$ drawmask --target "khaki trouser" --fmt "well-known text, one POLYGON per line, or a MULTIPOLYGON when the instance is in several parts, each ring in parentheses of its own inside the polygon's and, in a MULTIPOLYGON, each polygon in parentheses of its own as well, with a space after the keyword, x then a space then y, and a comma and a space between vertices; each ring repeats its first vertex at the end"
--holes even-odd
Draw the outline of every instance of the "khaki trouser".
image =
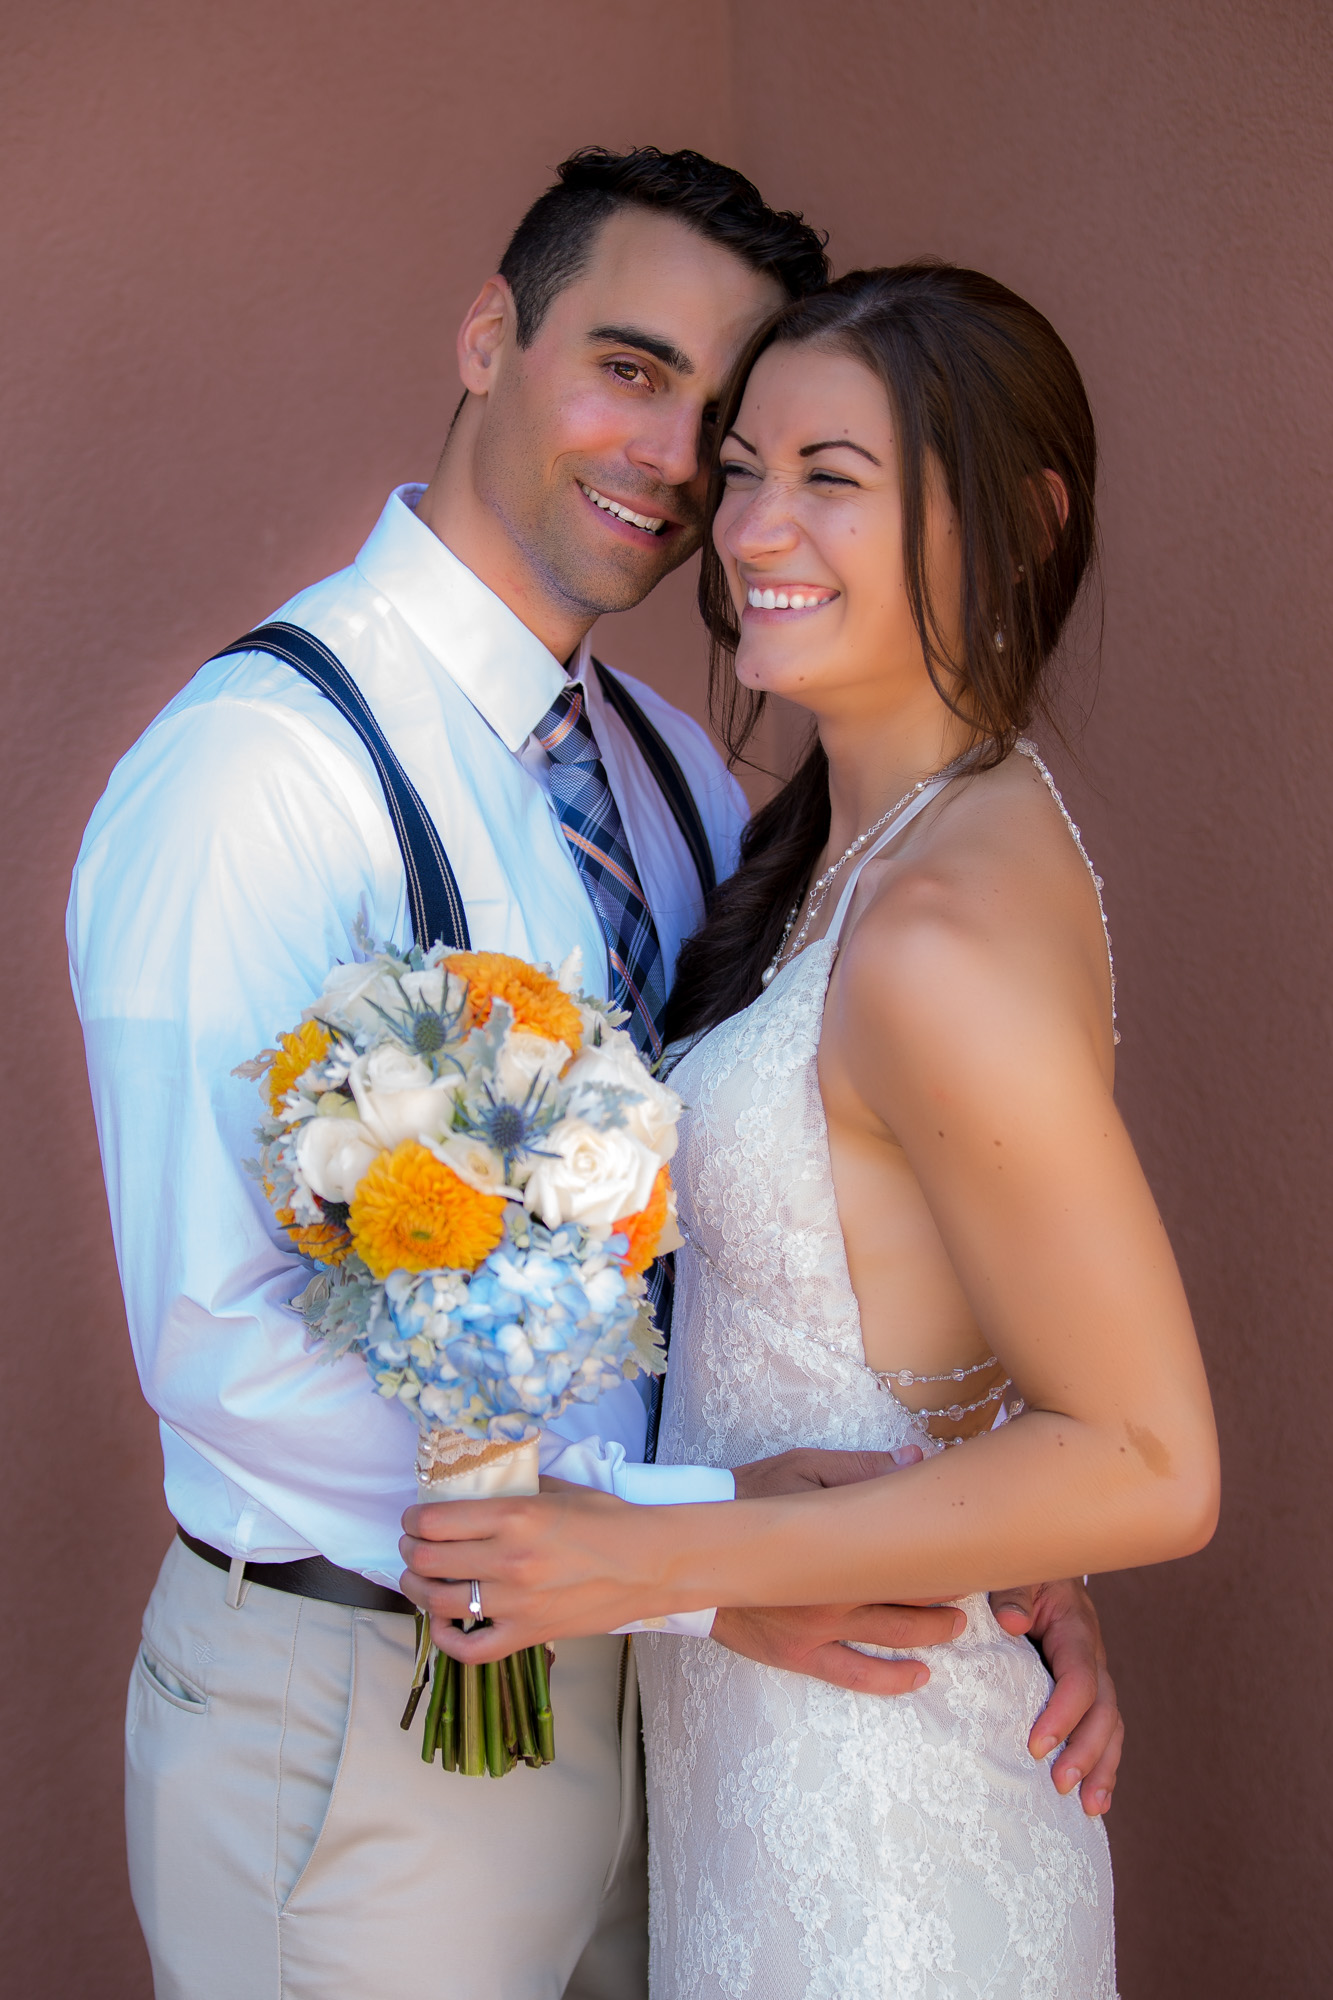
POLYGON ((642 2000, 647 1988, 645 1829, 639 1771, 637 1690, 631 1663, 620 1730, 617 1715, 623 1641, 605 1637, 560 1642, 552 1677, 558 1761, 540 1772, 520 1767, 500 1782, 448 1773, 419 1759, 420 1719, 407 1734, 397 1726, 411 1675, 414 1621, 399 1614, 353 1610, 250 1585, 237 1609, 227 1606, 228 1576, 174 1541, 148 1607, 130 1687, 127 1717, 127 1831, 133 1899, 151 1954, 157 2000, 561 2000, 642 2000))

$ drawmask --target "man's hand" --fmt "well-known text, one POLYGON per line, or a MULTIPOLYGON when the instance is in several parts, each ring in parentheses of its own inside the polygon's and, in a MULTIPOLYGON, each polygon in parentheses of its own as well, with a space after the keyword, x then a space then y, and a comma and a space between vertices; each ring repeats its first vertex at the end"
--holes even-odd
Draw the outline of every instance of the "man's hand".
MULTIPOLYGON (((902 1649, 926 1648, 955 1639, 965 1627, 965 1616, 950 1606, 848 1605, 751 1609, 721 1608, 710 1635, 727 1648, 761 1663, 808 1675, 857 1692, 889 1696, 913 1692, 927 1683, 930 1672, 920 1660, 886 1660, 856 1651, 852 1642, 902 1649)), ((737 1498, 768 1498, 878 1478, 920 1460, 923 1453, 913 1445, 894 1452, 796 1450, 736 1469, 737 1498)))
POLYGON ((951 1606, 927 1607, 863 1605, 750 1609, 724 1608, 718 1610, 710 1637, 731 1650, 767 1665, 811 1676, 860 1693, 890 1696, 914 1692, 929 1681, 929 1671, 921 1661, 878 1658, 855 1650, 852 1642, 897 1648, 923 1648, 950 1641, 965 1629, 965 1615, 951 1606))
POLYGON ((734 1469, 737 1499, 773 1498, 860 1482, 883 1476, 922 1460, 923 1454, 917 1446, 907 1446, 894 1451, 849 1451, 800 1448, 734 1469))
POLYGON ((998 1623, 1013 1636, 1026 1636, 1039 1647, 1055 1684, 1050 1699, 1029 1734, 1028 1745, 1034 1757, 1043 1758, 1063 1736, 1069 1739, 1051 1771, 1057 1790, 1066 1795, 1082 1782, 1080 1798, 1086 1816, 1102 1816, 1110 1807, 1123 1745, 1124 1725, 1117 1706, 1096 1610, 1084 1584, 1071 1580, 993 1592, 989 1602, 998 1623))

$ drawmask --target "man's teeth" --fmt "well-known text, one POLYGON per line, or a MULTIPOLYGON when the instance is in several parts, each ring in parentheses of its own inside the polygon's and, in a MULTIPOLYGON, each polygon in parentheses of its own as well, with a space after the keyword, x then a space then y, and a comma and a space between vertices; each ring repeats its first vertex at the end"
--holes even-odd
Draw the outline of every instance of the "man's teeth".
POLYGON ((655 534, 660 533, 665 525, 664 518, 643 516, 608 498, 580 482, 583 491, 598 507, 648 532, 655 534))
POLYGON ((836 593, 811 591, 807 592, 764 589, 751 586, 748 592, 748 602, 750 607, 758 609, 786 609, 801 610, 814 607, 828 601, 836 593))

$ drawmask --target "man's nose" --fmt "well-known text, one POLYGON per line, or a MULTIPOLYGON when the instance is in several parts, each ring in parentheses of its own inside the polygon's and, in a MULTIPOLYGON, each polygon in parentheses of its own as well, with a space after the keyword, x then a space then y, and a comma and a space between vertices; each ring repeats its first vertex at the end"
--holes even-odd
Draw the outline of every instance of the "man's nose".
POLYGON ((665 408, 627 445, 627 456, 632 464, 664 486, 672 488, 688 487, 698 479, 703 469, 702 412, 679 403, 673 408, 665 408))

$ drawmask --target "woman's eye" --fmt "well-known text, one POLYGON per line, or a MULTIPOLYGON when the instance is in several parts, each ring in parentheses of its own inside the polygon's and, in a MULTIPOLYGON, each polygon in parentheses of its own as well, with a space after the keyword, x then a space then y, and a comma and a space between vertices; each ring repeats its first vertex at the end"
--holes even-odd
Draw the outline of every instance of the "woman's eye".
POLYGON ((810 483, 824 485, 830 487, 844 487, 851 488, 859 484, 855 480, 829 472, 820 470, 813 472, 810 476, 810 483))
POLYGON ((752 480, 757 476, 754 468, 737 461, 724 461, 721 466, 723 478, 729 483, 738 483, 742 480, 752 480))

